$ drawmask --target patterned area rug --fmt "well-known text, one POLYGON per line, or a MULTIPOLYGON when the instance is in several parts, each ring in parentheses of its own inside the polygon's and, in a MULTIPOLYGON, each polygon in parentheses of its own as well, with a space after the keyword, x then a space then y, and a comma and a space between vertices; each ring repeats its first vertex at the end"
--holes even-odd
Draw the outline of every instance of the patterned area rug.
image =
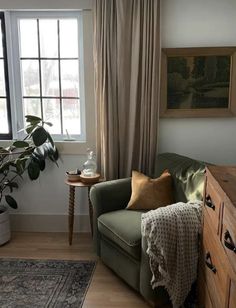
POLYGON ((82 307, 84 299, 92 277, 95 267, 95 261, 69 261, 45 260, 0 259, 0 308, 7 308, 19 307, 30 308, 50 308, 48 307, 63 308, 82 307))

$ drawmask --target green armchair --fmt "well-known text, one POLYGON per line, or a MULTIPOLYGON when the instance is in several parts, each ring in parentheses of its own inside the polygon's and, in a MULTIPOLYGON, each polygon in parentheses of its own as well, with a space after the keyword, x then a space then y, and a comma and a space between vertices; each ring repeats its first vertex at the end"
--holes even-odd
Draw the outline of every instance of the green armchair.
MULTIPOLYGON (((168 294, 162 286, 152 290, 151 285, 150 286, 151 276, 148 257, 146 253, 147 248, 145 239, 141 235, 141 217, 142 211, 132 210, 127 210, 126 207, 131 196, 131 178, 127 178, 95 184, 90 191, 90 196, 94 212, 94 243, 96 250, 102 261, 133 288, 139 292, 147 301, 162 302, 168 301, 168 294)), ((158 177, 167 168, 173 177, 174 186, 175 202, 179 201, 186 202, 190 200, 202 200, 204 181, 205 163, 173 153, 158 154, 154 177, 158 177)))

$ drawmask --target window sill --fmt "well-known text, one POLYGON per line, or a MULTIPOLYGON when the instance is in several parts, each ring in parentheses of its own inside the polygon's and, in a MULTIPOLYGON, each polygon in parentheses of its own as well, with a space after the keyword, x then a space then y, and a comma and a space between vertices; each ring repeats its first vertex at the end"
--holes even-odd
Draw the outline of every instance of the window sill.
MULTIPOLYGON (((68 155, 86 155, 87 149, 87 148, 92 146, 94 148, 95 145, 90 145, 86 142, 72 141, 55 141, 55 144, 58 149, 59 153, 59 154, 68 155)), ((0 140, 0 146, 2 147, 6 147, 12 144, 13 140, 0 140)))
POLYGON ((56 147, 57 147, 60 154, 73 155, 77 155, 79 154, 86 155, 87 149, 87 148, 91 146, 86 142, 72 141, 55 141, 56 147))

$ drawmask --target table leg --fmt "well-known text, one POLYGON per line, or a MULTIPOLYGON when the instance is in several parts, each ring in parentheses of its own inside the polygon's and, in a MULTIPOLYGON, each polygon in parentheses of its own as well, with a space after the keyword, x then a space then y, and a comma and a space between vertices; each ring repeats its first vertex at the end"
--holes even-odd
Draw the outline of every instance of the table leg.
POLYGON ((90 188, 92 187, 88 187, 88 195, 89 209, 90 223, 91 233, 93 237, 93 209, 92 204, 90 198, 90 188))
POLYGON ((70 186, 69 189, 69 214, 68 218, 69 230, 69 245, 73 244, 72 243, 73 232, 74 218, 74 206, 75 192, 75 188, 74 186, 70 186))

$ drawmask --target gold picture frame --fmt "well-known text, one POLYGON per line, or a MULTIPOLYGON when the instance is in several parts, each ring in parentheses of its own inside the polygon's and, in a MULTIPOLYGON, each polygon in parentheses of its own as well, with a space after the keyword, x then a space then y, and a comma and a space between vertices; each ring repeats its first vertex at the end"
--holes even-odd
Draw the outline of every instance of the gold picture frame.
POLYGON ((161 74, 161 93, 160 116, 163 117, 221 117, 236 116, 236 47, 199 47, 195 48, 170 48, 162 49, 161 74))

